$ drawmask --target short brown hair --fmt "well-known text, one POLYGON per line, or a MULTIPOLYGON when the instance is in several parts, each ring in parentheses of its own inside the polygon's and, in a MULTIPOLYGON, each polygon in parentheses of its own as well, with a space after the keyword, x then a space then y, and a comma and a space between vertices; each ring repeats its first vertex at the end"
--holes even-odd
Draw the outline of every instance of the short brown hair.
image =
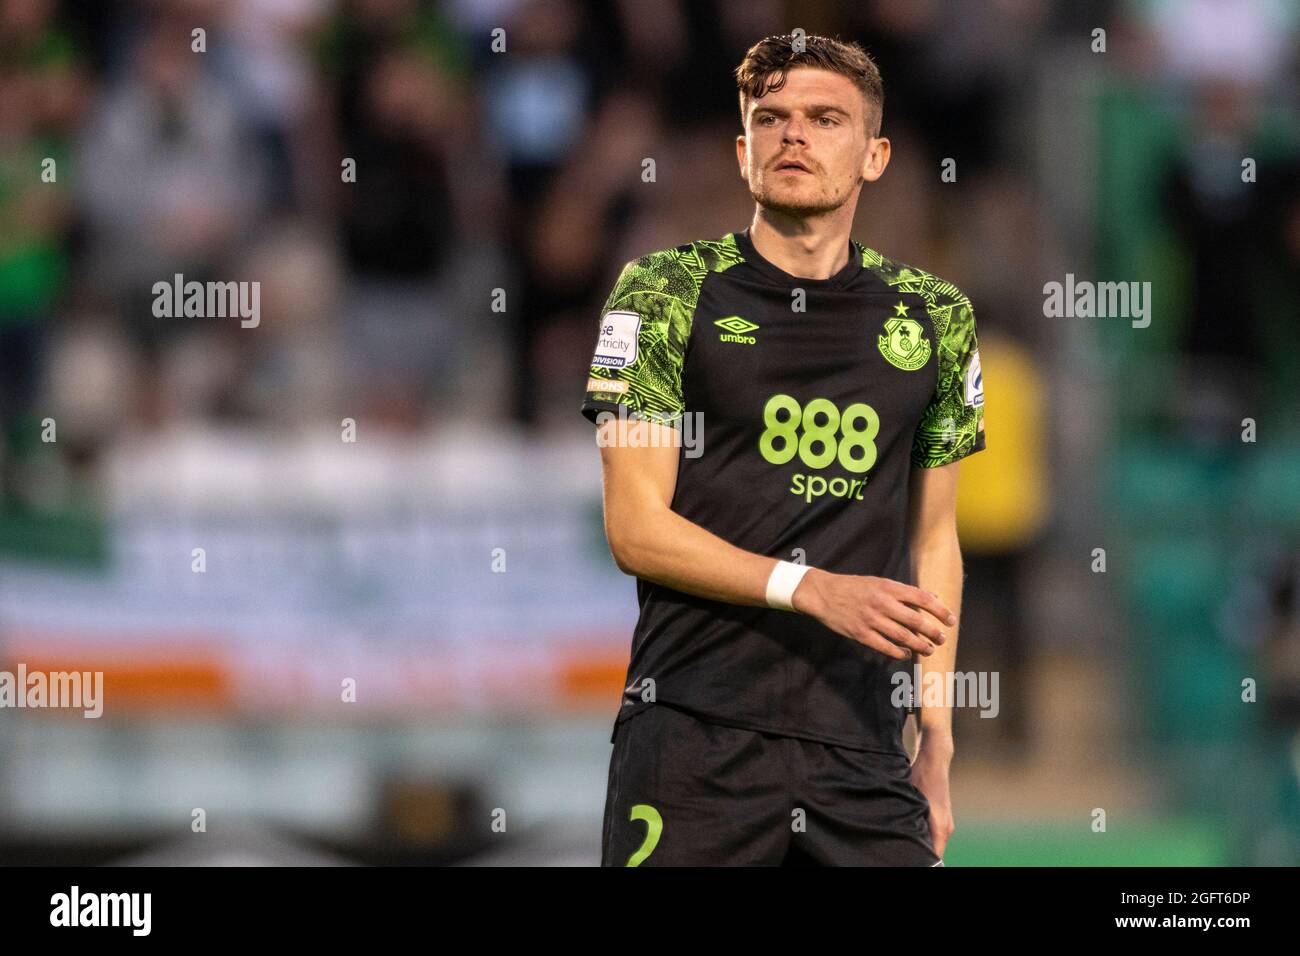
POLYGON ((768 92, 780 90, 784 84, 787 70, 799 67, 818 68, 837 73, 850 79, 861 90, 869 105, 866 118, 867 133, 873 137, 878 136, 883 115, 883 83, 878 67, 868 54, 855 42, 813 35, 803 37, 803 51, 794 51, 792 35, 768 36, 752 46, 734 72, 738 87, 742 125, 745 121, 749 99, 758 99, 768 92))

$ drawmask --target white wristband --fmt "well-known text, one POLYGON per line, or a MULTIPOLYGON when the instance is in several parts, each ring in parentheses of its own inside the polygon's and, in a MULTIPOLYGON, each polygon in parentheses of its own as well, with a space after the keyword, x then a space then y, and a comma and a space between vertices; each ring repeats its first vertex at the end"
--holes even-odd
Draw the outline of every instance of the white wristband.
POLYGON ((794 593, 803 577, 810 568, 809 566, 782 560, 777 563, 769 577, 766 588, 766 601, 770 608, 794 611, 792 601, 794 593))

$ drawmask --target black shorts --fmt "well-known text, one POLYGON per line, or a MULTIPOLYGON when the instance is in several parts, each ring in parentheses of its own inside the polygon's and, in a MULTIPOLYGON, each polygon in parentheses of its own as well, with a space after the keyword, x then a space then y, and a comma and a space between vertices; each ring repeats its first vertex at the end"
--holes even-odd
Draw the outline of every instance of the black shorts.
POLYGON ((933 849, 928 822, 929 802, 912 783, 908 757, 855 750, 707 722, 665 704, 656 704, 624 720, 616 728, 609 772, 602 841, 602 866, 842 865, 873 866, 943 866, 933 849))

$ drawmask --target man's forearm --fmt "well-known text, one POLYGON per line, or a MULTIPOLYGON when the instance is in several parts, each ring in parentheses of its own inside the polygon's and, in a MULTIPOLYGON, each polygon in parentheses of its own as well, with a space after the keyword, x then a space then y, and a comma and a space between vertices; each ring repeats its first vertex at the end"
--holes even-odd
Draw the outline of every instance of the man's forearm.
MULTIPOLYGON (((932 673, 942 675, 943 687, 948 686, 949 674, 955 671, 963 577, 962 561, 957 537, 954 531, 929 544, 914 545, 915 550, 913 555, 917 586, 933 593, 958 616, 958 623, 943 628, 946 639, 929 658, 917 658, 921 670, 922 683, 915 691, 924 705, 925 674, 932 673)), ((922 748, 951 750, 953 746, 952 710, 946 701, 943 705, 921 707, 922 748)))
MULTIPOLYGON (((781 557, 764 556, 738 548, 668 508, 636 523, 619 520, 620 516, 607 514, 607 533, 618 565, 624 572, 693 595, 732 604, 766 607, 768 580, 781 557), (620 527, 631 531, 618 540, 610 531, 620 527)), ((923 655, 942 652, 942 634, 937 625, 947 615, 947 609, 932 604, 926 609, 923 628, 906 617, 923 620, 914 610, 930 600, 911 587, 877 578, 845 576, 810 567, 792 596, 793 611, 814 617, 835 631, 895 656, 893 645, 903 645, 923 655), (890 587, 916 592, 909 596, 890 587)), ((952 590, 945 586, 928 590, 940 592, 952 590)), ((960 570, 958 566, 956 589, 960 590, 960 570)))
POLYGON ((625 542, 610 541, 620 568, 627 573, 690 594, 727 603, 765 607, 767 582, 779 558, 763 556, 737 547, 667 508, 639 524, 625 542))

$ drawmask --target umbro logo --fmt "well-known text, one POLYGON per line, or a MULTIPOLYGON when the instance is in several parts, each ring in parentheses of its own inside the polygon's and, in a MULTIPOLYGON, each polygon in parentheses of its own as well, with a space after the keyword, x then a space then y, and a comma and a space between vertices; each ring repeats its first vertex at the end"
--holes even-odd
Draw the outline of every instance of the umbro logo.
POLYGON ((725 330, 718 339, 722 342, 731 342, 743 344, 756 344, 756 338, 748 333, 757 330, 759 326, 738 316, 730 316, 715 320, 715 325, 725 330))

